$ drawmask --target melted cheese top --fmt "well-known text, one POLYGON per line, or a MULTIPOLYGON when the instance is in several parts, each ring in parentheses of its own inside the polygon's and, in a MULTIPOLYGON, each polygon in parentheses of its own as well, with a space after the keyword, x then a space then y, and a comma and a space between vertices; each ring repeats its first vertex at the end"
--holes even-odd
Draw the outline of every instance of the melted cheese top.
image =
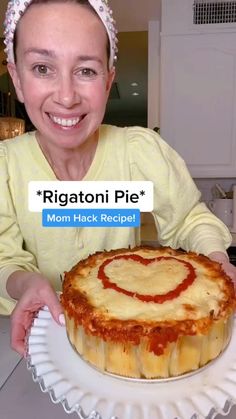
MULTIPOLYGON (((133 297, 128 296, 118 291, 108 288, 105 289, 102 282, 98 277, 98 267, 92 268, 88 276, 85 279, 80 277, 78 282, 75 282, 74 286, 84 293, 94 308, 104 315, 113 318, 124 320, 160 321, 175 320, 198 319, 209 315, 213 309, 216 316, 219 310, 219 302, 224 298, 224 294, 221 289, 219 277, 215 280, 211 279, 207 270, 204 266, 188 259, 187 255, 182 255, 177 257, 188 262, 195 268, 196 277, 193 283, 186 290, 182 291, 178 297, 168 300, 161 304, 153 302, 146 302, 133 297)), ((173 259, 168 260, 154 261, 146 266, 138 262, 126 259, 119 259, 113 261, 105 267, 105 272, 109 279, 118 286, 129 291, 147 295, 164 294, 176 288, 182 282, 189 272, 186 266, 173 259)), ((134 253, 146 258, 152 258, 158 255, 151 251, 147 253, 141 250, 134 253)), ((163 256, 171 256, 168 254, 164 255, 163 256)))

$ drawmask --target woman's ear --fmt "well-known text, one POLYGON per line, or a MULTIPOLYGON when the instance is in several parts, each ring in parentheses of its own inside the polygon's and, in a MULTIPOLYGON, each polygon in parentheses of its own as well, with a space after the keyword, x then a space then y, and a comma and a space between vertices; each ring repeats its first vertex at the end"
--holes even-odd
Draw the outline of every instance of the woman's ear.
POLYGON ((106 88, 107 92, 107 97, 109 96, 110 90, 115 77, 116 72, 115 71, 115 67, 114 67, 109 71, 108 76, 106 88))
POLYGON ((12 63, 8 63, 7 67, 13 83, 17 96, 18 100, 23 103, 24 103, 24 97, 22 92, 20 79, 17 70, 16 65, 12 63))

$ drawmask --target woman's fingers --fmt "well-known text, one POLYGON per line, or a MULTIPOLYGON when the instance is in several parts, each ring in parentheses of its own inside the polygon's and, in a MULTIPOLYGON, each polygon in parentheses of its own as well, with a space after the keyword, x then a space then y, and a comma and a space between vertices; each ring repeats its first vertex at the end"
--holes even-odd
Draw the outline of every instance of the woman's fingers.
POLYGON ((62 324, 62 309, 60 303, 56 294, 50 285, 46 280, 42 279, 41 281, 38 280, 32 283, 32 284, 25 292, 18 302, 11 316, 11 345, 13 349, 22 355, 25 355, 25 340, 27 332, 31 325, 36 312, 44 306, 47 305, 54 319, 58 324, 62 324))
POLYGON ((220 263, 224 271, 233 281, 235 289, 236 291, 236 267, 230 263, 229 259, 227 255, 221 252, 214 252, 210 254, 209 253, 209 258, 220 263))
POLYGON ((222 266, 223 269, 226 274, 233 280, 235 289, 236 289, 236 267, 229 262, 227 263, 223 263, 222 266))
POLYGON ((31 325, 33 320, 34 314, 36 312, 31 312, 27 310, 25 312, 24 307, 25 306, 22 307, 19 303, 19 308, 17 305, 16 307, 12 314, 11 319, 11 345, 12 349, 13 349, 22 355, 25 355, 25 339, 27 331, 31 325))
POLYGON ((16 322, 12 322, 11 335, 11 345, 12 349, 19 353, 20 355, 24 356, 25 354, 25 340, 26 330, 24 326, 20 323, 16 322))
POLYGON ((50 312, 54 320, 59 324, 63 325, 63 315, 62 308, 57 296, 53 291, 47 294, 47 305, 50 312))
POLYGON ((65 324, 65 318, 64 314, 60 314, 59 317, 59 322, 61 326, 65 326, 66 322, 65 324))

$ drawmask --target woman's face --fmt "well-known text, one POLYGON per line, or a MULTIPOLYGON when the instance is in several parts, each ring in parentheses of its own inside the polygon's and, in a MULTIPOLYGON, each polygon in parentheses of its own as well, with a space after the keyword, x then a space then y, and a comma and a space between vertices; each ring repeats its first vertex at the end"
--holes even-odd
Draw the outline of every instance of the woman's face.
POLYGON ((40 134, 40 139, 63 148, 73 148, 79 146, 92 136, 102 121, 109 92, 114 76, 114 71, 109 72, 107 68, 107 34, 102 22, 92 11, 80 5, 70 2, 68 3, 53 3, 32 5, 20 20, 17 31, 17 64, 8 64, 9 70, 12 77, 19 100, 24 102, 28 115, 40 134))

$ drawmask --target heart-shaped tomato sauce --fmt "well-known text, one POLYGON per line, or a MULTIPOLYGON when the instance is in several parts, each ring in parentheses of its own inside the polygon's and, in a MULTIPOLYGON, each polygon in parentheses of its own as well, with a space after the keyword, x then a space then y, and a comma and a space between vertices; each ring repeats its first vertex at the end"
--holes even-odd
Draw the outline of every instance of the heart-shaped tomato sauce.
POLYGON ((168 300, 171 300, 179 296, 181 292, 185 290, 192 284, 196 277, 195 269, 193 267, 190 263, 170 256, 164 256, 153 258, 143 258, 142 256, 135 254, 131 255, 119 255, 112 258, 108 259, 99 267, 98 274, 98 278, 102 281, 104 288, 110 288, 116 291, 124 294, 133 298, 136 298, 142 301, 147 302, 153 302, 161 304, 168 300), (141 294, 133 291, 127 290, 119 286, 111 280, 105 272, 105 268, 114 261, 120 259, 126 260, 130 259, 137 263, 147 266, 152 263, 159 262, 165 260, 174 260, 176 263, 183 264, 188 273, 186 277, 174 288, 165 293, 161 294, 150 295, 146 294, 141 294))

